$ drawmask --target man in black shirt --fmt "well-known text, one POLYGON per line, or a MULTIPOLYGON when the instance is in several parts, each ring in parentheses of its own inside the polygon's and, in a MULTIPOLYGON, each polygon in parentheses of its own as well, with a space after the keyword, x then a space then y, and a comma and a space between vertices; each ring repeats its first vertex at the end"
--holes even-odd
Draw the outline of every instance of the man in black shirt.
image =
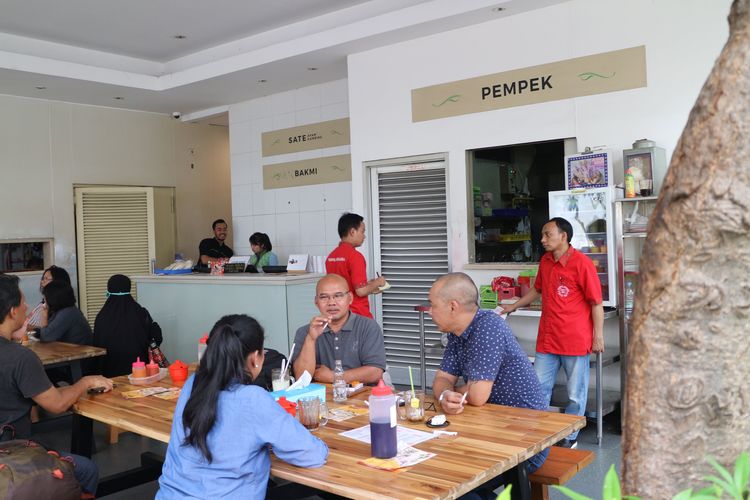
POLYGON ((233 250, 224 243, 227 235, 227 223, 222 219, 217 219, 212 225, 214 237, 205 239, 200 242, 199 249, 199 265, 203 266, 207 266, 209 261, 221 258, 229 258, 233 256, 233 250))
MULTIPOLYGON (((8 424, 15 428, 15 438, 26 439, 31 437, 30 410, 34 402, 51 413, 63 413, 89 389, 102 388, 106 391, 111 390, 113 385, 110 380, 100 376, 91 376, 83 377, 73 385, 60 388, 55 387, 47 376, 41 361, 34 352, 14 342, 13 335, 17 332, 23 333, 23 326, 28 307, 18 285, 19 281, 17 276, 0 274, 0 426, 8 424)), ((98 472, 96 466, 90 460, 83 457, 60 453, 71 457, 75 465, 75 475, 85 493, 95 494, 98 481, 98 472)))

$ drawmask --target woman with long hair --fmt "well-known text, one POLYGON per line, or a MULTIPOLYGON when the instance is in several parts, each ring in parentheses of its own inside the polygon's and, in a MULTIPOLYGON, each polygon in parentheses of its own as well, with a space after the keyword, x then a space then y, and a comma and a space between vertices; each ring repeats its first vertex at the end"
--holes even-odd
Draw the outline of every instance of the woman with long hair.
POLYGON ((156 498, 161 500, 191 498, 226 498, 261 499, 265 497, 270 469, 269 444, 278 458, 299 467, 319 467, 325 463, 329 449, 275 402, 267 391, 249 383, 260 373, 264 358, 263 344, 264 336, 263 329, 256 320, 246 315, 229 315, 220 319, 211 330, 206 351, 195 374, 186 381, 176 406, 168 449, 156 498))
MULTIPOLYGON (((62 281, 68 284, 71 284, 71 280, 67 271, 63 268, 53 265, 44 271, 40 280, 39 290, 43 295, 43 291, 47 284, 51 283, 53 281, 62 281)), ((41 327, 41 319, 43 311, 46 306, 43 298, 38 305, 29 313, 27 325, 29 330, 37 329, 41 327)))
POLYGON ((249 264, 254 265, 257 267, 274 266, 278 265, 278 258, 272 251, 272 245, 270 239, 266 233, 254 232, 249 239, 251 249, 254 254, 250 257, 249 264))
POLYGON ((162 341, 162 333, 158 323, 154 322, 148 311, 134 300, 131 294, 131 280, 125 275, 117 274, 110 277, 107 284, 107 300, 97 316, 94 324, 93 341, 95 346, 107 348, 106 356, 95 358, 97 373, 110 377, 127 374, 131 372, 133 362, 139 357, 142 361, 148 361, 148 347, 152 341, 159 345, 162 341))
POLYGON ((42 289, 46 307, 41 316, 41 328, 39 332, 40 340, 44 342, 57 341, 85 345, 92 345, 92 332, 88 322, 76 305, 75 294, 70 284, 62 280, 53 280, 42 289))

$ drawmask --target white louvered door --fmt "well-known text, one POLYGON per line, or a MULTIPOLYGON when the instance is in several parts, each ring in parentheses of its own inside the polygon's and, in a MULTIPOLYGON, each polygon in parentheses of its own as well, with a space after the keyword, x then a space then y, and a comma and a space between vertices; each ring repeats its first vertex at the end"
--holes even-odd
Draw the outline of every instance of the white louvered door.
MULTIPOLYGON (((419 379, 420 354, 418 313, 414 309, 415 305, 427 303, 429 290, 436 278, 448 272, 450 268, 447 223, 447 196, 445 163, 441 156, 415 162, 405 159, 401 164, 385 166, 370 165, 370 175, 372 216, 373 264, 387 279, 392 287, 376 298, 378 319, 383 327, 389 371, 395 383, 409 384, 408 366, 412 367, 415 384, 419 379)), ((431 321, 429 314, 425 314, 426 345, 440 344, 440 333, 431 321)), ((440 355, 426 354, 428 386, 441 359, 440 355)))
POLYGON ((155 255, 154 218, 154 199, 153 188, 145 187, 75 187, 79 306, 91 324, 106 300, 107 282, 112 274, 141 275, 149 273, 150 261, 155 255))

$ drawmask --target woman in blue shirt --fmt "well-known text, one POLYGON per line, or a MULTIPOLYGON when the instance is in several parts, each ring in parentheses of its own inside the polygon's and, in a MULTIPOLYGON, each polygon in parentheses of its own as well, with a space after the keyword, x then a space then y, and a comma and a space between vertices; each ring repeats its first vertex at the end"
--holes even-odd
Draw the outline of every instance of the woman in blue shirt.
POLYGON ((263 330, 256 320, 245 315, 229 315, 220 319, 211 331, 207 349, 195 374, 188 379, 183 388, 176 407, 169 444, 156 498, 161 500, 172 499, 240 498, 261 499, 265 497, 270 468, 270 446, 277 457, 291 464, 302 467, 320 467, 326 462, 328 447, 280 407, 265 389, 249 384, 260 373, 263 362, 263 330))
POLYGON ((278 265, 278 258, 272 251, 272 245, 270 239, 266 233, 255 232, 250 236, 249 241, 251 245, 251 249, 254 255, 250 257, 249 264, 255 265, 257 267, 274 266, 278 265))

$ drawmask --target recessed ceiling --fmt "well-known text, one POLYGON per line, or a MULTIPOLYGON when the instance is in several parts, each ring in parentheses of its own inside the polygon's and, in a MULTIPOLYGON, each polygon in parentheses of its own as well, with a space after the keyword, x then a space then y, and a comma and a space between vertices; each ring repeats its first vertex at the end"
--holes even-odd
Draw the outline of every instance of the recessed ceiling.
POLYGON ((222 111, 227 105, 261 96, 346 77, 346 58, 349 54, 544 7, 568 0, 173 0, 112 2, 101 0, 0 0, 0 94, 14 95, 122 108, 200 116, 222 111))

